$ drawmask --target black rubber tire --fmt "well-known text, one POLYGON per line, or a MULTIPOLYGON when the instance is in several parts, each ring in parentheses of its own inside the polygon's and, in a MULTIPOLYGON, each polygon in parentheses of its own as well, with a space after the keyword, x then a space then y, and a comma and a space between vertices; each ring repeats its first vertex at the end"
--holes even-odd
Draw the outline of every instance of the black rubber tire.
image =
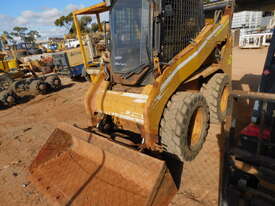
POLYGON ((210 119, 211 123, 222 123, 226 118, 227 112, 230 108, 227 107, 224 111, 221 111, 221 107, 220 105, 222 97, 223 92, 225 87, 228 87, 229 90, 231 90, 231 84, 230 79, 228 75, 223 73, 217 73, 212 77, 204 87, 202 90, 202 92, 206 99, 209 107, 210 113, 210 119))
POLYGON ((51 88, 51 89, 56 90, 60 89, 62 86, 61 79, 56 75, 52 75, 47 77, 46 78, 45 82, 49 84, 51 88))
POLYGON ((209 109, 205 98, 202 94, 198 93, 182 92, 178 92, 172 96, 165 109, 163 116, 161 120, 160 133, 160 137, 161 143, 167 152, 177 155, 182 161, 190 161, 194 160, 202 148, 204 143, 205 142, 209 127, 209 109), (190 124, 192 121, 193 114, 199 109, 202 110, 203 117, 201 130, 198 141, 194 146, 190 146, 189 136, 188 134, 190 124))
POLYGON ((0 72, 0 91, 4 90, 9 89, 9 88, 13 82, 13 79, 7 74, 1 74, 0 72))
POLYGON ((25 84, 27 84, 25 80, 20 80, 18 81, 14 81, 10 87, 10 91, 11 91, 15 94, 17 95, 15 96, 21 96, 21 94, 22 92, 24 96, 24 92, 28 90, 27 85, 25 84))
POLYGON ((35 80, 33 80, 30 84, 29 89, 30 87, 30 92, 34 94, 46 94, 48 90, 48 84, 43 81, 39 79, 35 80))
POLYGON ((16 97, 13 93, 6 91, 4 91, 0 93, 0 101, 1 101, 3 105, 7 106, 11 106, 16 104, 16 97))

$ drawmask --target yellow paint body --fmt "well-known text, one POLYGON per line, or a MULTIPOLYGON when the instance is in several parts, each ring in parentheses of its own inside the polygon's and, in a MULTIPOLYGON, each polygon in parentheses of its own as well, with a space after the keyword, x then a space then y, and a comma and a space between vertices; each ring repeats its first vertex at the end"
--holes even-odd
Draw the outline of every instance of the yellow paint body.
POLYGON ((0 61, 0 70, 7 72, 11 71, 10 70, 10 69, 17 68, 17 63, 15 59, 11 60, 6 60, 0 61))
MULTIPOLYGON (((153 84, 143 87, 139 93, 117 92, 119 91, 108 90, 109 82, 104 80, 104 76, 103 67, 97 77, 91 85, 91 87, 87 93, 85 103, 87 112, 92 116, 100 113, 110 115, 114 117, 114 119, 120 119, 136 124, 140 130, 141 135, 146 139, 154 139, 157 143, 159 126, 162 115, 168 101, 181 85, 186 81, 199 69, 214 50, 219 45, 223 42, 226 42, 221 51, 222 54, 218 69, 231 76, 231 51, 232 53, 230 27, 231 17, 231 13, 223 15, 221 19, 218 23, 214 24, 207 23, 200 33, 193 42, 174 57, 169 65, 164 70, 161 75, 156 78, 153 84)), ((213 70, 212 74, 218 71, 217 70, 213 70)))

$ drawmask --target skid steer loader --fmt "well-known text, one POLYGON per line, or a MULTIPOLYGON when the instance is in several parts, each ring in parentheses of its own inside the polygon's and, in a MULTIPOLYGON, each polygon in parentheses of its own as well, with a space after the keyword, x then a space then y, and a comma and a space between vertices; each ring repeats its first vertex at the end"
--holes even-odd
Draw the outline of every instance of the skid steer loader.
POLYGON ((209 128, 209 121, 216 122, 223 121, 226 115, 228 95, 231 89, 230 81, 231 71, 231 39, 230 28, 233 8, 230 2, 221 7, 204 11, 202 1, 194 0, 183 1, 179 0, 117 0, 104 2, 86 9, 85 14, 94 13, 104 10, 110 10, 110 39, 106 35, 109 51, 105 54, 109 59, 102 63, 100 72, 94 79, 85 97, 85 108, 91 120, 90 127, 85 129, 64 125, 59 126, 52 134, 30 167, 32 182, 55 203, 61 205, 168 205, 178 189, 178 179, 171 169, 180 166, 181 161, 192 161, 198 154, 202 148, 209 128), (176 160, 172 167, 168 167, 170 163, 166 161, 166 154, 176 160))

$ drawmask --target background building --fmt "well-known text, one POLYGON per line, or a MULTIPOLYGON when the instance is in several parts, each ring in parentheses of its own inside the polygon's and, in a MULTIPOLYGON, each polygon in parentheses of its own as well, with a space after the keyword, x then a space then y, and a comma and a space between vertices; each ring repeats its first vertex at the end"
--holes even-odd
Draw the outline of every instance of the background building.
POLYGON ((270 31, 274 29, 275 23, 275 11, 271 12, 253 11, 242 11, 244 12, 240 12, 234 13, 234 15, 232 21, 232 29, 233 31, 240 30, 240 35, 254 34, 261 33, 272 32, 270 31))
POLYGON ((239 12, 234 14, 232 22, 232 29, 250 28, 250 29, 254 28, 258 28, 261 27, 262 23, 263 12, 253 11, 242 11, 244 12, 239 12))
POLYGON ((275 12, 271 12, 253 11, 242 11, 244 12, 240 12, 234 13, 234 15, 232 21, 232 29, 239 29, 262 30, 266 30, 274 28, 275 22, 275 12))

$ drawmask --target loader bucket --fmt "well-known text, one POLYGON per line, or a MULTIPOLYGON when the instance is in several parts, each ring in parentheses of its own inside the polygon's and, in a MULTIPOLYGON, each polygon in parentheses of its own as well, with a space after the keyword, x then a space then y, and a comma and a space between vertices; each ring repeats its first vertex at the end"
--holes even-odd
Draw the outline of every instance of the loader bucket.
POLYGON ((30 177, 31 181, 53 204, 58 205, 95 206, 144 206, 151 205, 155 206, 168 205, 171 200, 176 193, 177 189, 176 185, 164 161, 152 157, 141 153, 127 147, 120 145, 102 137, 68 125, 62 124, 51 135, 30 167, 30 177))

